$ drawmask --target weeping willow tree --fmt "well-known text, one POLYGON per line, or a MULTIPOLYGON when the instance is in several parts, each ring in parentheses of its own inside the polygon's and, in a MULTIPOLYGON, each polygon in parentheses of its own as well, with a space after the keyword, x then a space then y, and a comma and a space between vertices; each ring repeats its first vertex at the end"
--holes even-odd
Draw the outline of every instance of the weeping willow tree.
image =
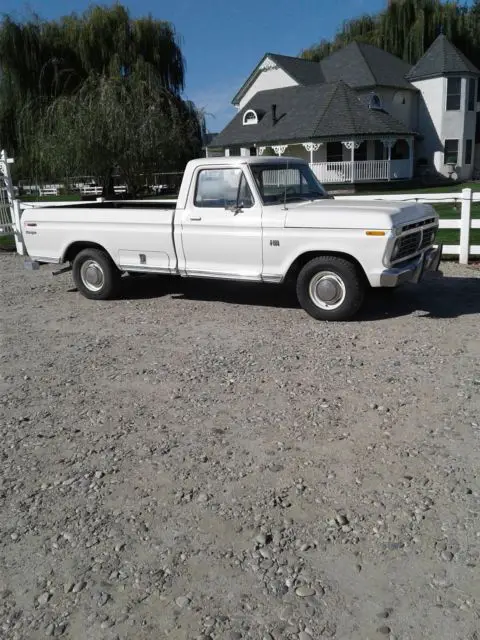
POLYGON ((303 51, 302 56, 308 59, 318 61, 338 49, 355 40, 373 44, 413 64, 419 59, 441 31, 474 62, 480 65, 480 39, 479 24, 480 4, 476 1, 471 9, 454 1, 446 2, 439 0, 390 0, 385 10, 373 15, 367 15, 345 22, 332 41, 323 41, 303 51))
POLYGON ((184 61, 178 39, 172 24, 149 17, 133 20, 125 8, 118 4, 111 7, 92 7, 83 14, 67 16, 57 21, 43 21, 35 16, 22 24, 6 16, 0 26, 0 142, 19 158, 15 169, 28 177, 62 178, 67 171, 99 174, 107 180, 114 168, 120 169, 124 178, 134 187, 133 172, 182 168, 185 161, 200 153, 202 138, 202 120, 193 105, 181 99, 184 86, 184 61))
POLYGON ((197 113, 194 105, 167 91, 155 78, 148 75, 140 64, 126 76, 91 73, 74 94, 59 96, 41 110, 41 115, 33 118, 30 106, 26 105, 20 120, 19 138, 25 150, 27 163, 35 167, 38 175, 44 177, 53 175, 64 177, 76 175, 94 175, 102 181, 105 195, 110 195, 113 188, 112 178, 114 173, 121 176, 126 183, 130 193, 137 193, 143 182, 142 174, 163 171, 173 171, 183 167, 188 160, 201 154, 202 116, 197 113))

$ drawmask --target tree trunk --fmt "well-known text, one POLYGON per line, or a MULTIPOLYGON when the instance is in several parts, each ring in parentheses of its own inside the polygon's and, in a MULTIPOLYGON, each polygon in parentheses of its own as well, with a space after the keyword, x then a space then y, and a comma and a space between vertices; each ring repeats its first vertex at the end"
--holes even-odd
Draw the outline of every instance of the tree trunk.
POLYGON ((115 195, 114 187, 113 172, 114 171, 110 170, 105 177, 103 183, 103 188, 102 197, 109 199, 113 198, 115 195))

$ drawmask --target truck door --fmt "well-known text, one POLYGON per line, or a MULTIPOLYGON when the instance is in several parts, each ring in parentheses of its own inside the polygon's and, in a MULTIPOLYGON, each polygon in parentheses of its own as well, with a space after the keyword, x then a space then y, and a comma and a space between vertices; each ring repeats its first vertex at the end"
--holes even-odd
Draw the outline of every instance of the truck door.
POLYGON ((262 245, 261 204, 255 197, 246 175, 240 167, 210 167, 199 167, 193 177, 194 188, 189 197, 187 206, 182 215, 182 244, 185 272, 189 275, 205 276, 252 280, 260 280, 262 272, 262 245))

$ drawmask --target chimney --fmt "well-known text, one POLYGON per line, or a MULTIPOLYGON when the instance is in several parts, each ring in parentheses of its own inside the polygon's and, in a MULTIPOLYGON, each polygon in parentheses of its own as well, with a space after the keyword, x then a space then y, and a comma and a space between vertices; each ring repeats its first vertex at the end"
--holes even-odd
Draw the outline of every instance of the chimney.
POLYGON ((276 111, 277 107, 276 103, 271 105, 272 117, 272 119, 274 126, 277 122, 277 115, 276 111))

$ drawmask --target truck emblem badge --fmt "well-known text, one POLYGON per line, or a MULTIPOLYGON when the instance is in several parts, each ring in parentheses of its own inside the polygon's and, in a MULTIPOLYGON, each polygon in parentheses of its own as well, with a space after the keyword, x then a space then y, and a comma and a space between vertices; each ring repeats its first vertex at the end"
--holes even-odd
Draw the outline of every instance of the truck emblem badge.
POLYGON ((280 246, 280 244, 279 240, 270 240, 270 246, 280 246))

